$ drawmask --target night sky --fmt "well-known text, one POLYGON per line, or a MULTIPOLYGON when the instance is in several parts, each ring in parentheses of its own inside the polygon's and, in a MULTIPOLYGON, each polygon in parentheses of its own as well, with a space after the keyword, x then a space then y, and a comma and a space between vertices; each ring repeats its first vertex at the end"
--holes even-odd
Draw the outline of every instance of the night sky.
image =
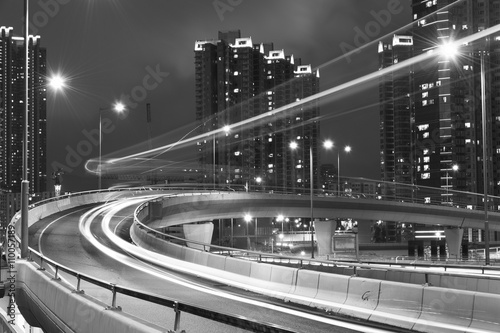
MULTIPOLYGON (((150 103, 152 112, 151 134, 154 138, 153 147, 170 144, 180 139, 195 127, 194 88, 194 46, 196 40, 217 39, 218 31, 240 29, 243 37, 251 37, 254 43, 273 42, 275 49, 281 49, 320 70, 321 91, 378 70, 377 41, 396 32, 411 22, 410 0, 171 0, 32 0, 30 7, 31 34, 41 35, 41 45, 47 49, 49 72, 60 73, 69 78, 67 90, 48 94, 48 169, 50 174, 54 165, 66 166, 62 191, 77 191, 97 188, 97 176, 85 172, 84 165, 89 158, 98 158, 97 132, 99 125, 99 109, 108 107, 128 94, 130 103, 126 114, 120 116, 107 111, 102 113, 103 119, 110 119, 102 142, 103 156, 122 156, 148 149, 148 125, 146 121, 146 103, 150 103), (373 42, 348 58, 342 56, 346 51, 369 41, 373 42)), ((375 80, 366 84, 322 100, 321 111, 322 117, 321 138, 330 138, 340 145, 350 144, 353 149, 349 156, 341 155, 341 176, 379 178, 379 133, 378 86, 375 80)), ((23 0, 0 0, 0 26, 13 26, 15 35, 22 36, 23 0)), ((192 154, 179 154, 177 163, 194 166, 196 148, 193 144, 192 154)), ((337 163, 336 151, 322 155, 322 163, 337 163)))

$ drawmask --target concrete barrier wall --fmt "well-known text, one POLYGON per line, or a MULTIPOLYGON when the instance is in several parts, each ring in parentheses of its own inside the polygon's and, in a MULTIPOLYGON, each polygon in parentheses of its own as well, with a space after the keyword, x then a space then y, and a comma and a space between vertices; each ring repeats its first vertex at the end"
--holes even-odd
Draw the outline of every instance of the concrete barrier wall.
POLYGON ((307 305, 309 306, 318 293, 319 287, 319 278, 320 276, 317 272, 308 270, 298 270, 297 274, 297 278, 296 282, 295 287, 292 286, 290 293, 296 296, 300 296, 297 298, 289 299, 296 303, 307 305))
POLYGON ((318 287, 318 291, 313 301, 310 305, 324 310, 336 313, 340 310, 341 306, 346 301, 350 277, 349 276, 325 273, 320 273, 319 276, 318 287))
POLYGON ((16 294, 20 296, 16 301, 19 307, 30 312, 26 317, 31 318, 40 318, 44 329, 51 332, 73 331, 78 332, 110 332, 125 333, 142 332, 146 333, 159 332, 166 332, 161 327, 148 323, 122 311, 112 311, 106 310, 106 305, 84 294, 72 293, 71 287, 60 281, 53 280, 43 271, 38 271, 31 263, 19 260, 16 264, 17 273, 16 286, 16 294))
POLYGON ((462 290, 447 289, 436 287, 424 287, 421 315, 416 322, 413 329, 419 331, 432 333, 454 332, 458 329, 470 326, 472 318, 474 302, 474 294, 476 293, 462 290), (436 324, 444 325, 442 327, 436 326, 436 324))
POLYGON ((500 332, 500 297, 496 295, 481 293, 475 293, 474 304, 472 318, 470 328, 477 329, 485 330, 493 332, 500 332))
POLYGON ((238 274, 243 276, 250 277, 252 262, 251 262, 247 260, 242 260, 230 257, 226 257, 225 266, 224 270, 227 272, 238 274))
POLYGON ((271 279, 271 274, 273 265, 271 264, 266 264, 255 262, 251 262, 251 267, 250 278, 251 278, 265 282, 269 282, 271 279))
MULTIPOLYGON (((271 269, 271 274, 269 286, 271 287, 271 289, 278 292, 287 294, 291 292, 295 286, 297 274, 298 269, 282 266, 273 265, 271 269)), ((286 297, 284 296, 278 296, 278 298, 283 299, 286 297)))
POLYGON ((375 269, 357 269, 357 274, 359 277, 363 277, 373 279, 386 280, 387 270, 375 269))
POLYGON ((380 290, 378 304, 375 310, 369 318, 370 321, 391 325, 410 330, 421 314, 423 297, 424 286, 420 285, 389 281, 382 281, 380 285, 380 290))
POLYGON ((340 309, 339 313, 344 315, 358 317, 367 320, 370 316, 378 304, 381 280, 368 279, 357 277, 351 277, 349 281, 347 296, 344 306, 340 309))

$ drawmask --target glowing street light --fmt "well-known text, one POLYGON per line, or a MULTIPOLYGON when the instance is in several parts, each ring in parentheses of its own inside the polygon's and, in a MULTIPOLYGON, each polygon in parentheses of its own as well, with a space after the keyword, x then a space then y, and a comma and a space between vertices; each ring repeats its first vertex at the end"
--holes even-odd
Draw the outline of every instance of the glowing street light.
POLYGON ((65 88, 67 84, 66 82, 67 82, 66 78, 62 76, 59 74, 54 74, 53 76, 49 77, 48 78, 48 86, 57 91, 61 90, 65 88))
POLYGON ((102 113, 106 111, 114 111, 118 113, 122 113, 125 109, 125 105, 121 102, 117 102, 110 108, 99 108, 99 161, 97 173, 98 173, 98 190, 102 189, 101 188, 101 184, 102 180, 101 181, 102 155, 102 113))
MULTIPOLYGON (((337 182, 338 190, 337 188, 338 196, 340 196, 340 151, 338 148, 337 153, 337 182)), ((332 140, 328 139, 324 141, 323 146, 324 148, 328 150, 334 148, 334 144, 332 140)), ((344 147, 344 152, 349 153, 350 153, 352 149, 352 148, 348 145, 344 147)))

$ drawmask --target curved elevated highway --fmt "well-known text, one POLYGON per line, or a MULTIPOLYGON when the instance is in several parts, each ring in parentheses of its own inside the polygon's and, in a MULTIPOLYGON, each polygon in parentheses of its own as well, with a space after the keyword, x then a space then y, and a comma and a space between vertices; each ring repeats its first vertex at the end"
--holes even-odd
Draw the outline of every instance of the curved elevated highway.
MULTIPOLYGON (((299 316, 295 310, 280 311, 276 314, 270 310, 282 306, 271 303, 262 310, 268 299, 252 300, 251 310, 242 308, 242 303, 228 304, 227 297, 220 298, 220 293, 227 293, 227 290, 213 292, 216 296, 192 294, 192 286, 189 292, 181 293, 179 287, 164 288, 165 283, 171 284, 173 279, 187 280, 185 276, 164 278, 170 273, 163 268, 152 268, 151 264, 136 259, 110 239, 100 221, 106 221, 106 227, 124 240, 129 241, 128 231, 134 222, 133 212, 136 207, 146 201, 153 200, 162 206, 160 217, 147 226, 155 227, 202 221, 218 218, 241 217, 250 209, 254 217, 269 217, 285 212, 292 216, 310 216, 310 202, 308 196, 245 193, 237 192, 176 193, 165 191, 122 191, 81 194, 63 198, 30 209, 30 246, 47 257, 81 273, 104 279, 110 283, 123 284, 131 288, 147 289, 151 292, 184 297, 190 293, 190 301, 203 300, 201 304, 217 304, 241 314, 254 315, 257 319, 271 322, 295 332, 322 332, 326 329, 333 332, 370 331, 374 332, 383 331, 378 328, 343 325, 331 318, 313 315, 299 316), (86 238, 81 217, 84 212, 89 212, 91 217, 87 230, 103 247, 86 238), (94 208, 107 206, 96 203, 121 202, 119 209, 94 208)), ((364 199, 317 197, 314 202, 314 217, 350 217, 358 219, 380 219, 443 225, 480 228, 484 222, 482 213, 471 210, 364 199)), ((116 319, 120 322, 133 322, 143 317, 151 322, 151 316, 144 316, 144 304, 127 300, 140 316, 116 319)), ((21 292, 35 283, 39 286, 50 282, 34 273, 18 288, 21 292)), ((35 318, 37 313, 29 303, 34 299, 24 298, 25 303, 20 306, 33 321, 41 324, 44 320, 35 318)), ((500 230, 500 213, 490 213, 490 230, 500 230)), ((87 321, 88 310, 82 311, 81 302, 76 305, 83 316, 72 317, 76 323, 87 321)), ((210 290, 228 288, 210 283, 200 289, 210 290)), ((165 320, 170 323, 175 320, 170 315, 154 324, 165 325, 165 320)), ((95 296, 103 302, 110 302, 101 290, 95 296)), ((84 289, 96 292, 98 288, 85 285, 84 289)), ((53 318, 61 318, 60 314, 52 313, 53 318)), ((214 327, 214 331, 225 331, 220 327, 214 327)), ((43 296, 37 300, 45 304, 43 296)), ((200 326, 210 325, 203 322, 200 326)), ((187 284, 199 284, 192 281, 187 284)))

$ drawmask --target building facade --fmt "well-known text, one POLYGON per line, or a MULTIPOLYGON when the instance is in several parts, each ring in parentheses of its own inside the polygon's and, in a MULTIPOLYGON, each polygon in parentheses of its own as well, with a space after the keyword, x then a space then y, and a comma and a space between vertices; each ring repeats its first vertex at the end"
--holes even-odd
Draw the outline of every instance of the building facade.
MULTIPOLYGON (((410 68, 404 68, 398 71, 390 72, 380 78, 379 88, 380 112, 380 154, 381 180, 384 181, 380 194, 392 199, 411 197, 411 188, 403 184, 413 184, 414 180, 412 148, 412 125, 414 116, 413 111, 411 93, 411 85, 412 73, 410 68)), ((387 68, 412 57, 413 39, 411 35, 394 35, 391 41, 387 42, 380 41, 378 48, 380 69, 387 68)))
MULTIPOLYGON (((24 77, 25 58, 24 45, 24 38, 14 36, 12 27, 0 27, 0 164, 0 188, 3 193, 19 193, 21 189, 21 183, 23 175, 23 148, 25 115, 24 96, 25 92, 24 77)), ((46 50, 40 46, 40 36, 29 36, 29 57, 28 80, 29 94, 27 170, 31 193, 46 192, 47 176, 47 166, 46 99, 46 50)), ((2 204, 2 209, 11 209, 2 204)), ((1 215, 7 218, 7 212, 1 215)), ((6 199, 5 202, 13 202, 6 199)))
POLYGON ((198 142, 198 158, 202 175, 202 182, 222 185, 237 185, 284 190, 294 190, 298 188, 308 188, 310 183, 310 146, 313 150, 314 168, 314 186, 318 179, 317 165, 316 141, 319 134, 319 107, 316 101, 301 103, 300 100, 319 92, 319 74, 308 65, 301 65, 300 60, 285 54, 284 50, 274 50, 273 44, 255 43, 248 37, 241 37, 240 31, 219 32, 218 40, 195 41, 195 86, 196 118, 199 123, 199 133, 207 136, 198 142), (292 140, 297 141, 299 149, 292 151, 289 146, 292 140), (296 106, 288 106, 293 102, 298 102, 296 106))
MULTIPOLYGON (((2 148, 0 158, 0 185, 2 189, 14 192, 20 192, 22 177, 23 138, 25 118, 24 95, 24 38, 14 37, 12 28, 0 27, 0 109, 1 115, 0 119, 2 148)), ((30 36, 29 43, 29 66, 28 77, 29 81, 28 148, 28 178, 31 192, 45 192, 47 180, 46 160, 47 156, 46 109, 46 50, 40 46, 40 36, 30 36)))
MULTIPOLYGON (((472 208, 483 207, 483 199, 481 195, 464 195, 455 193, 451 190, 482 194, 486 191, 491 195, 499 195, 500 189, 500 33, 476 40, 465 45, 460 45, 455 56, 439 55, 416 70, 413 84, 415 104, 416 172, 417 184, 444 189, 439 196, 427 195, 425 200, 455 203, 472 208), (481 74, 485 75, 484 92, 481 87, 481 74), (482 116, 483 106, 482 93, 484 93, 485 118, 482 116), (483 146, 486 150, 486 160, 483 159, 483 146), (486 137, 483 141, 482 130, 484 126, 486 137), (484 167, 488 169, 488 175, 483 174, 484 167), (482 185, 485 176, 487 189, 482 185), (484 54, 484 62, 480 60, 484 54), (480 68, 484 63, 484 71, 480 68)), ((456 1, 435 0, 425 2, 413 1, 414 41, 414 55, 422 54, 442 45, 467 37, 500 23, 500 0, 456 1)), ((484 239, 482 232, 469 230, 466 235, 469 241, 480 242, 484 239)), ((498 203, 490 205, 490 209, 498 210, 498 203)))
MULTIPOLYGON (((394 65, 402 54, 414 57, 430 55, 425 61, 412 64, 396 77, 387 76, 382 79, 380 85, 381 119, 381 163, 383 180, 418 185, 417 193, 402 193, 407 198, 416 198, 426 203, 443 204, 479 209, 483 207, 484 179, 484 166, 487 166, 486 185, 488 194, 498 196, 500 192, 500 33, 459 45, 455 56, 441 52, 443 47, 500 23, 500 0, 432 0, 426 1, 412 0, 413 29, 407 37, 412 45, 405 46, 380 42, 379 55, 381 68, 394 65), (485 77, 485 87, 481 88, 481 76, 485 77), (487 159, 483 160, 483 147, 485 147, 487 159), (484 126, 486 137, 483 141, 482 130, 484 126), (401 128, 407 133, 401 136, 401 128), (483 105, 486 114, 483 118, 483 105), (402 141, 405 146, 398 145, 402 141)), ((478 230, 469 230, 463 234, 468 241, 477 242, 484 240, 484 234, 478 230)), ((490 203, 490 209, 499 210, 499 203, 490 203)))

